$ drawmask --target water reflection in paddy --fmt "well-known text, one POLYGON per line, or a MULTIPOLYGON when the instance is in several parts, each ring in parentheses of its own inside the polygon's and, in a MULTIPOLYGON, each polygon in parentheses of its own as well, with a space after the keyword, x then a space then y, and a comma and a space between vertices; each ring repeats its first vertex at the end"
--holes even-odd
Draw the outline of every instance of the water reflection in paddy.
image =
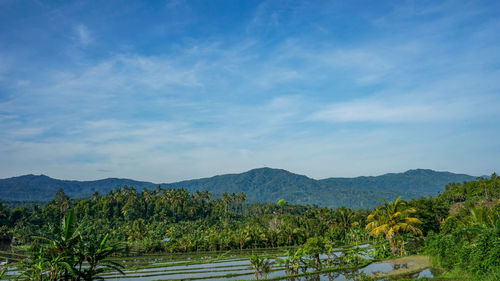
MULTIPOLYGON (((207 256, 203 259, 191 259, 187 257, 183 260, 176 259, 175 261, 170 260, 166 257, 155 257, 153 262, 147 262, 152 260, 147 257, 140 259, 130 259, 135 261, 128 264, 129 268, 126 272, 126 276, 110 273, 105 276, 109 280, 118 280, 125 281, 138 280, 147 281, 189 278, 195 280, 199 279, 228 281, 233 280, 247 280, 254 279, 254 273, 247 257, 228 255, 224 259, 211 261, 215 256, 207 256), (138 269, 132 269, 134 262, 138 269)), ((290 280, 299 281, 318 280, 330 281, 353 280, 361 275, 368 275, 373 276, 379 274, 385 274, 390 273, 395 270, 410 269, 418 264, 411 262, 397 264, 394 260, 390 262, 374 263, 357 270, 346 270, 334 272, 314 274, 313 275, 289 279, 290 280)), ((287 276, 283 267, 274 264, 273 271, 268 274, 268 278, 287 276)), ((369 248, 369 244, 359 245, 358 249, 364 249, 358 255, 370 260, 370 252, 374 250, 369 248)), ((411 275, 407 275, 406 278, 429 277, 433 276, 432 272, 427 269, 411 275)), ((339 257, 347 249, 335 249, 331 256, 339 257)), ((321 259, 326 263, 327 255, 321 255, 321 259)), ((282 254, 276 253, 278 257, 285 258, 282 254)), ((396 280, 396 278, 389 279, 388 278, 380 280, 396 280)), ((310 273, 313 269, 308 270, 310 273)))

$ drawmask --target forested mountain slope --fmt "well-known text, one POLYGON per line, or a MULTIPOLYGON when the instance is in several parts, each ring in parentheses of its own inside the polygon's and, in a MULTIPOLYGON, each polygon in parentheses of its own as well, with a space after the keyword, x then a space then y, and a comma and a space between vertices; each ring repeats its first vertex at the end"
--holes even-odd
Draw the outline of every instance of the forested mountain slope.
POLYGON ((47 201, 53 198, 58 189, 62 189, 73 198, 82 198, 89 197, 94 191, 98 191, 102 194, 108 193, 111 190, 125 185, 134 187, 139 190, 146 188, 153 188, 155 184, 148 182, 144 182, 127 179, 109 178, 100 180, 90 181, 62 180, 52 178, 45 175, 23 175, 25 176, 14 177, 0 180, 0 199, 6 200, 29 201, 47 201))
POLYGON ((290 202, 302 204, 316 204, 321 206, 336 207, 345 206, 353 208, 364 208, 373 207, 379 204, 381 198, 392 200, 401 195, 406 199, 430 196, 435 196, 439 192, 443 192, 445 185, 451 182, 460 182, 474 180, 475 177, 463 174, 456 174, 448 172, 440 172, 424 169, 409 170, 403 173, 391 173, 378 176, 347 178, 331 178, 320 180, 312 179, 302 175, 298 175, 281 169, 262 168, 249 171, 245 173, 224 175, 201 179, 185 181, 163 186, 176 188, 184 187, 191 191, 198 189, 206 189, 216 196, 226 192, 246 192, 247 200, 260 202, 275 201, 282 198, 290 202))
POLYGON ((223 192, 234 193, 246 192, 248 202, 259 202, 276 201, 283 198, 291 203, 314 204, 321 206, 336 207, 345 206, 353 208, 368 208, 379 204, 380 198, 393 199, 400 195, 407 199, 434 195, 444 190, 444 186, 451 182, 462 182, 476 179, 473 176, 420 169, 412 170, 402 173, 392 173, 379 176, 348 178, 332 178, 317 180, 280 169, 260 168, 237 174, 230 174, 166 184, 158 184, 127 179, 111 178, 93 181, 74 181, 54 179, 43 175, 39 176, 28 175, 0 180, 0 198, 6 200, 46 201, 52 198, 57 190, 61 188, 73 198, 80 198, 89 197, 95 190, 104 194, 117 187, 132 186, 139 191, 148 188, 152 189, 159 185, 165 188, 185 188, 190 191, 201 190, 208 190, 215 196, 220 196, 223 192))

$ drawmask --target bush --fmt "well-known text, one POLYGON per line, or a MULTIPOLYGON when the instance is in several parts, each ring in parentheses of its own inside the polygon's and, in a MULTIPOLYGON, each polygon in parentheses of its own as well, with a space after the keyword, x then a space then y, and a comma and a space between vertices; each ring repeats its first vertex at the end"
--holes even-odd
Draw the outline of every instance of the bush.
POLYGON ((471 273, 477 276, 482 276, 500 266, 500 237, 498 229, 483 227, 476 227, 457 230, 448 234, 430 234, 427 239, 426 244, 427 251, 435 261, 439 263, 444 269, 451 269, 456 267, 471 273))

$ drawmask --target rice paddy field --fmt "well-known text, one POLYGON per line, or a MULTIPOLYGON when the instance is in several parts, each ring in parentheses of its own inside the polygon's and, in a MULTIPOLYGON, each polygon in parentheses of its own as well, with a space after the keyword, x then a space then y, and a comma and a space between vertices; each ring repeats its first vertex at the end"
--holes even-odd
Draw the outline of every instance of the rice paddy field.
MULTIPOLYGON (((184 254, 168 254, 142 255, 130 257, 117 257, 112 259, 125 265, 124 274, 110 271, 100 275, 106 280, 128 281, 137 280, 145 281, 176 280, 249 280, 255 279, 255 274, 248 257, 253 253, 266 257, 273 261, 279 258, 284 258, 286 249, 256 249, 252 251, 203 252, 184 254)), ((303 275, 291 278, 287 275, 284 267, 275 261, 267 278, 299 281, 314 280, 326 280, 330 281, 355 280, 362 275, 367 275, 371 277, 376 277, 380 280, 393 280, 405 278, 433 277, 428 262, 420 258, 411 259, 411 257, 381 262, 369 262, 357 269, 349 268, 323 268, 321 272, 312 272, 316 269, 308 269, 303 275)), ((19 273, 16 269, 15 263, 23 258, 23 254, 10 251, 0 251, 0 259, 5 263, 10 263, 9 270, 4 278, 9 279, 15 279, 19 273)), ((369 254, 371 250, 369 245, 362 245, 363 250, 359 255, 366 259, 370 259, 369 254)), ((338 257, 345 249, 338 248, 334 252, 338 257)), ((328 258, 325 254, 319 257, 324 261, 328 258)))

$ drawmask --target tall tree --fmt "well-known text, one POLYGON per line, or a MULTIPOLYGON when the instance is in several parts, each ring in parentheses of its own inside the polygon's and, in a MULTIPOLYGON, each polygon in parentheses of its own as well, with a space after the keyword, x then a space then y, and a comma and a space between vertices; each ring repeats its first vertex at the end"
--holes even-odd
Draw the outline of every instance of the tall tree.
MULTIPOLYGON (((413 208, 409 208, 406 206, 406 202, 402 201, 400 196, 393 202, 388 203, 382 198, 384 205, 377 207, 374 213, 370 214, 367 218, 368 223, 365 229, 370 230, 370 234, 376 236, 383 234, 390 244, 394 255, 398 250, 396 236, 399 232, 410 232, 422 236, 422 231, 414 225, 422 223, 418 218, 411 217, 409 216, 417 211, 413 208)), ((404 240, 402 242, 404 245, 404 240)))

